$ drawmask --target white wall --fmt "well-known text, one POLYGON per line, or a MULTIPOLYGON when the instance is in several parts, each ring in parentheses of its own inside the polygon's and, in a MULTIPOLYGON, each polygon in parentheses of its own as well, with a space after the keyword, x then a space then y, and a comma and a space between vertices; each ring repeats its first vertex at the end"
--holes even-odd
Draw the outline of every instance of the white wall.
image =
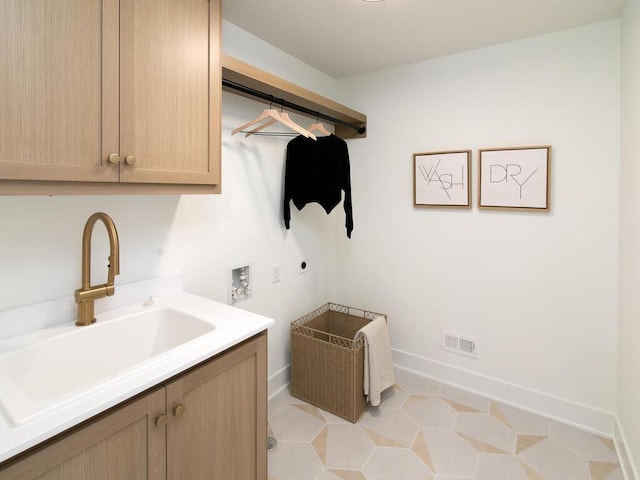
MULTIPOLYGON (((355 228, 352 240, 345 239, 341 208, 328 217, 315 205, 292 213, 292 231, 283 231, 281 203, 284 149, 288 139, 230 137, 230 130, 258 114, 263 105, 225 92, 223 100, 223 194, 219 196, 174 196, 0 197, 0 310, 70 295, 80 282, 80 239, 85 219, 97 209, 110 213, 118 226, 121 243, 121 274, 115 282, 127 283, 169 271, 183 271, 188 291, 226 302, 228 267, 250 260, 254 269, 254 297, 238 306, 274 317, 277 323, 270 333, 269 374, 284 382, 288 362, 289 322, 330 299, 388 313, 397 357, 454 382, 464 377, 483 392, 522 404, 540 394, 528 407, 542 409, 557 398, 587 412, 573 421, 607 431, 601 420, 616 409, 616 313, 618 241, 619 107, 619 21, 609 22, 352 78, 337 82, 225 22, 224 51, 368 114, 369 139, 351 141, 355 228), (552 144, 552 213, 543 214, 415 209, 412 205, 412 152, 473 148, 474 178, 479 147, 552 144), (478 361, 443 353, 438 347, 441 327, 479 337, 478 361), (301 254, 310 260, 311 272, 298 277, 295 268, 301 254), (282 282, 271 284, 272 265, 281 264, 282 282)), ((637 395, 620 399, 621 421, 633 446, 638 447, 637 395)), ((631 369, 638 361, 630 346, 621 346, 622 383, 637 388, 631 369)), ((622 336, 636 334, 630 312, 620 323, 622 336)), ((622 272, 623 285, 636 285, 635 272, 622 272)), ((630 221, 623 210, 623 252, 630 221)), ((637 15, 628 13, 625 20, 637 26, 637 15)), ((623 296, 621 310, 633 310, 623 296)), ((625 257, 637 261, 637 248, 625 257)), ((97 282, 105 271, 95 268, 97 282)), ((105 242, 96 231, 96 243, 105 242)))
POLYGON ((628 0, 622 19, 622 147, 620 198, 620 288, 619 345, 618 414, 620 425, 625 437, 629 453, 633 453, 632 461, 635 465, 637 478, 640 465, 640 378, 638 372, 640 361, 640 350, 636 347, 640 336, 640 303, 637 298, 640 287, 640 222, 638 218, 638 206, 640 202, 640 191, 636 183, 640 177, 640 11, 640 0, 628 0))
POLYGON ((336 80, 292 56, 285 53, 235 25, 223 19, 222 25, 223 29, 223 49, 225 54, 236 58, 256 67, 283 78, 321 95, 332 98, 336 95, 336 80))
MULTIPOLYGON (((121 247, 121 273, 116 279, 116 296, 118 285, 152 277, 165 272, 182 271, 187 291, 226 303, 228 267, 251 261, 253 269, 253 298, 236 305, 275 318, 277 323, 269 332, 269 376, 277 375, 289 364, 289 322, 328 301, 328 286, 333 275, 328 245, 332 245, 336 220, 312 205, 299 212, 293 208, 290 232, 284 230, 282 218, 282 184, 285 149, 288 138, 277 138, 230 136, 231 129, 257 116, 264 105, 224 92, 222 131, 222 195, 140 196, 0 197, 0 311, 70 295, 80 286, 81 236, 84 223, 92 212, 103 210, 112 216, 118 229, 121 247), (308 258, 311 271, 301 276, 297 274, 297 261, 302 254, 308 258), (281 264, 281 282, 271 283, 272 265, 281 264)), ((309 67, 253 37, 234 32, 233 39, 225 42, 237 57, 248 61, 241 53, 260 51, 262 56, 307 88, 331 88, 331 81, 309 67)), ((94 236, 93 282, 104 282, 106 278, 107 241, 102 225, 97 226, 94 236)), ((279 375, 275 382, 286 381, 286 375, 279 375)), ((303 122, 311 121, 291 115, 303 122)))
POLYGON ((354 225, 353 240, 337 247, 339 270, 335 285, 335 301, 388 313, 396 362, 449 381, 550 414, 562 417, 575 407, 570 421, 611 433, 616 401, 616 327, 620 94, 619 20, 599 24, 346 79, 339 83, 343 101, 368 115, 368 139, 351 143, 354 225), (477 211, 477 148, 552 144, 551 213, 477 211), (412 153, 472 148, 473 152, 473 210, 416 209, 412 203, 412 153), (439 348, 441 328, 478 338, 479 359, 474 360, 444 352, 439 348))

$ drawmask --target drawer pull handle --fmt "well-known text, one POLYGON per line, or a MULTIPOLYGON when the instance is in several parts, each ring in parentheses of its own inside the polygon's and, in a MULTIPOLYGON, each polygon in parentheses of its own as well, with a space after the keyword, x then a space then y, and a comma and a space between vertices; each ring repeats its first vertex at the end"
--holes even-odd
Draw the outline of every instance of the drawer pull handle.
POLYGON ((127 156, 125 159, 125 163, 132 166, 136 164, 136 157, 134 156, 127 156))
POLYGON ((179 404, 173 407, 173 414, 174 416, 179 418, 180 417, 184 414, 185 410, 185 408, 184 404, 179 404))
POLYGON ((162 427, 166 424, 167 420, 167 416, 164 414, 161 415, 155 418, 155 425, 158 427, 162 427))
POLYGON ((120 155, 117 153, 113 153, 109 155, 108 159, 110 163, 114 164, 118 164, 120 161, 120 155))

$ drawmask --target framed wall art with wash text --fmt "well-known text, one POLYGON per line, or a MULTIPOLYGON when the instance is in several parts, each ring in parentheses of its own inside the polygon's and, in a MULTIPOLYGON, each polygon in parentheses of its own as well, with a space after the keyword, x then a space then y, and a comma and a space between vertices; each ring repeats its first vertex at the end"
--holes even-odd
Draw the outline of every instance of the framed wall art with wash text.
POLYGON ((413 155, 414 162, 414 206, 453 207, 471 207, 470 175, 471 165, 471 150, 462 150, 460 151, 453 151, 426 153, 417 153, 413 155))
POLYGON ((494 208, 545 211, 550 211, 550 166, 551 146, 534 146, 506 148, 484 149, 479 150, 479 175, 478 204, 479 208, 494 208))

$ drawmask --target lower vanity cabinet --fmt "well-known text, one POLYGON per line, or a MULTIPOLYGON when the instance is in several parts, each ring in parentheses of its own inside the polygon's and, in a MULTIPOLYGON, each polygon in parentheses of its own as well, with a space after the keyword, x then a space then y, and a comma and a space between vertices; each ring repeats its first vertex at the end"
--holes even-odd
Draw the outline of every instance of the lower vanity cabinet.
POLYGON ((237 347, 168 384, 166 388, 167 404, 169 419, 167 423, 167 479, 172 480, 198 480, 202 479, 221 480, 267 480, 267 384, 266 331, 252 340, 237 347))
POLYGON ((49 441, 23 457, 0 466, 0 480, 135 480, 139 479, 198 480, 265 480, 267 476, 267 436, 266 331, 203 363, 142 396, 110 411, 55 439, 49 441))
POLYGON ((5 468, 0 468, 0 480, 82 480, 123 480, 162 479, 166 477, 164 451, 166 441, 164 428, 156 428, 155 419, 164 412, 165 398, 165 390, 161 388, 125 405, 87 424, 77 428, 57 439, 53 439, 18 461, 11 463, 5 468))

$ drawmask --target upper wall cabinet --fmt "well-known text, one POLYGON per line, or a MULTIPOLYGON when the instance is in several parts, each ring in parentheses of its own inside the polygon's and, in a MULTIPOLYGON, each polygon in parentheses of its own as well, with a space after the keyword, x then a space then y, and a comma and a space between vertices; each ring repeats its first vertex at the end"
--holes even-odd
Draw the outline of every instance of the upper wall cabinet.
POLYGON ((0 6, 0 182, 0 193, 145 193, 218 192, 220 187, 220 0, 3 0, 0 6))

